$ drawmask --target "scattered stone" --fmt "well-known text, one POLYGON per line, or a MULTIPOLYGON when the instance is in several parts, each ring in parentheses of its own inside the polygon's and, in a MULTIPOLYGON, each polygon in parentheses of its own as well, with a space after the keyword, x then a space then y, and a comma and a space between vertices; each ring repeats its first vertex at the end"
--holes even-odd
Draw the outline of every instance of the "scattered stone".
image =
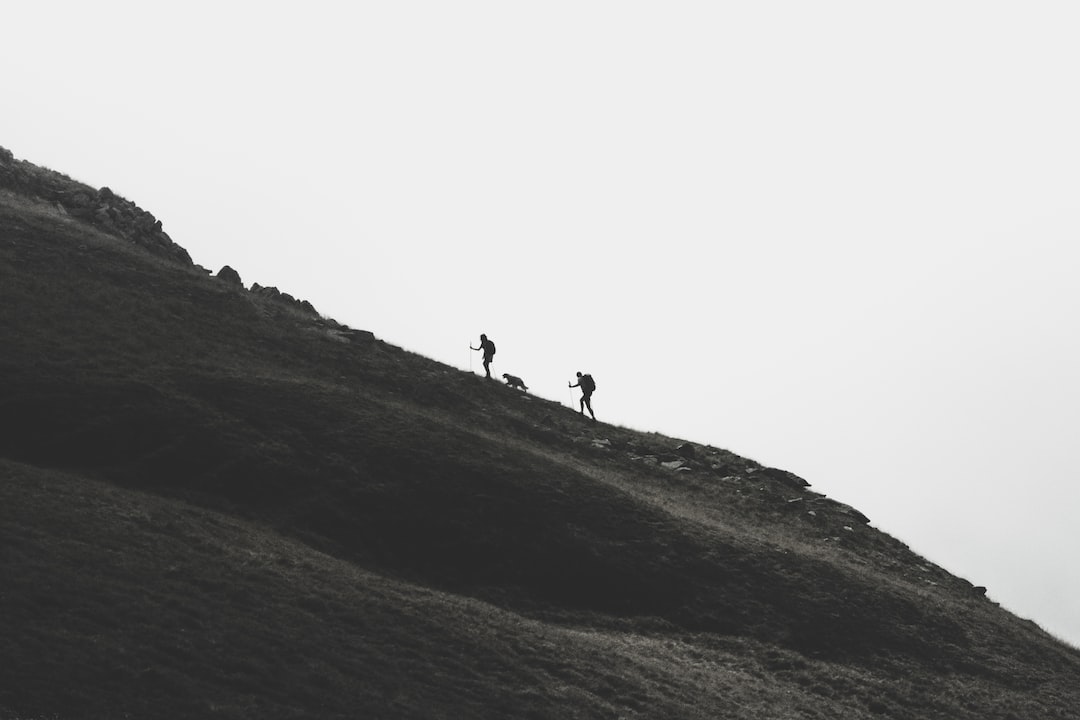
POLYGON ((870 519, 862 513, 854 508, 845 504, 837 503, 840 510, 853 519, 862 524, 870 524, 870 519))
POLYGON ((819 497, 814 499, 814 503, 822 507, 826 507, 843 514, 851 519, 863 524, 869 524, 869 518, 862 513, 850 506, 846 505, 825 497, 819 497))
POLYGON ((686 459, 692 460, 696 458, 696 449, 691 443, 684 443, 677 448, 675 452, 682 457, 686 459))
POLYGON ((757 474, 762 475, 786 484, 792 487, 799 488, 809 487, 810 483, 804 479, 790 472, 776 468, 768 467, 763 467, 756 470, 757 474))
POLYGON ((741 470, 736 466, 722 462, 714 462, 709 465, 712 471, 723 478, 724 477, 731 476, 736 474, 741 470))
POLYGON ((680 460, 662 461, 661 464, 662 466, 668 469, 672 470, 676 470, 682 468, 686 464, 684 460, 678 459, 680 460))

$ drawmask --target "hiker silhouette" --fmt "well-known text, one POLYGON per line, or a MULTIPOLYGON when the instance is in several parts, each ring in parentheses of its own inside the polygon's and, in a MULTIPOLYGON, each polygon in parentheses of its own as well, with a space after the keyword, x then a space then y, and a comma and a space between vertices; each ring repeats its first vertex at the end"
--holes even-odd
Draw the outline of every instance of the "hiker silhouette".
POLYGON ((487 379, 491 377, 490 368, 491 363, 496 351, 495 344, 484 334, 480 334, 480 347, 473 348, 470 344, 470 349, 476 351, 483 351, 483 365, 487 379))
POLYGON ((579 371, 576 374, 578 382, 574 384, 568 384, 569 388, 580 387, 582 392, 580 413, 583 415, 586 407, 594 422, 597 421, 591 405, 591 396, 596 388, 595 382, 590 374, 584 374, 579 371))

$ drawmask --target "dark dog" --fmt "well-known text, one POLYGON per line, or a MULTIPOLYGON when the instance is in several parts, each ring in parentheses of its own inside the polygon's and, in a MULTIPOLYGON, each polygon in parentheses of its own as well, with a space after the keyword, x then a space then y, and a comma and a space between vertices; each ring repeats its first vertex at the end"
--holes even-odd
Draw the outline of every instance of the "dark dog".
POLYGON ((529 389, 524 383, 522 379, 513 375, 504 373, 502 376, 509 387, 518 387, 526 391, 529 389))

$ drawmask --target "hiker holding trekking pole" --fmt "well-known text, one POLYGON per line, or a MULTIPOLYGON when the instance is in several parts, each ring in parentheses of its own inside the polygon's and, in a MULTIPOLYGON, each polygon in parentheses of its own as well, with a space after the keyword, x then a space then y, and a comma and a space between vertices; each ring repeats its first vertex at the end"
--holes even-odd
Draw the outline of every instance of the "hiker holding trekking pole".
POLYGON ((592 418, 593 422, 597 421, 591 405, 591 396, 596 388, 595 382, 590 374, 584 374, 579 371, 576 374, 578 382, 574 384, 568 384, 569 388, 580 387, 582 392, 580 414, 584 415, 585 408, 587 408, 592 418))
POLYGON ((483 365, 485 372, 487 378, 491 378, 490 370, 489 366, 496 351, 495 344, 484 334, 480 334, 480 347, 475 348, 470 345, 470 349, 476 351, 483 351, 483 365))

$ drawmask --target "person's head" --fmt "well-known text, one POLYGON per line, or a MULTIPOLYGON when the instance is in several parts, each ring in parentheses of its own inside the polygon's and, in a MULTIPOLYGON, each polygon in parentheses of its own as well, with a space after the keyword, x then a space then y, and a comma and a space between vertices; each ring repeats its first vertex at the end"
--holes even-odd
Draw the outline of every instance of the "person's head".
POLYGON ((582 374, 579 370, 577 373, 576 371, 576 375, 578 378, 582 377, 582 374))
POLYGON ((481 340, 486 340, 487 338, 486 334, 483 334, 483 332, 480 336, 481 340))

